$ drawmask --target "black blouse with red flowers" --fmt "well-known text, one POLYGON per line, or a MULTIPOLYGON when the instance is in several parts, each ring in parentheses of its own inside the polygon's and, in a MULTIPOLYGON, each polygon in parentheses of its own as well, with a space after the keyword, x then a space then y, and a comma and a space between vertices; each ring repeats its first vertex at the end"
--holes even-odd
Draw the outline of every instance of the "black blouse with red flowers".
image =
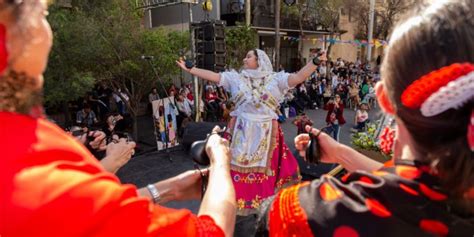
POLYGON ((370 173, 359 171, 351 173, 338 180, 329 176, 323 176, 321 179, 300 184, 283 190, 271 201, 262 206, 263 215, 259 219, 257 235, 284 236, 314 236, 318 237, 327 236, 335 237, 390 236, 406 237, 411 236, 474 236, 474 217, 463 218, 454 213, 449 204, 447 195, 439 187, 438 178, 431 174, 428 167, 407 160, 392 167, 385 167, 380 170, 370 173))

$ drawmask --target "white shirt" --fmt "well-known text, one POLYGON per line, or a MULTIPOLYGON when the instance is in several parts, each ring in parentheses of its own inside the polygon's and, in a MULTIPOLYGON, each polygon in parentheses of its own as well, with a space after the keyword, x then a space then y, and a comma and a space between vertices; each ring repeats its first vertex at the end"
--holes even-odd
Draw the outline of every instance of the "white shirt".
POLYGON ((338 76, 337 75, 333 75, 332 80, 332 86, 334 90, 337 86, 339 82, 338 81, 338 76))
POLYGON ((321 75, 325 75, 327 71, 327 67, 325 66, 320 66, 319 71, 321 75))
MULTIPOLYGON (((227 91, 231 93, 232 99, 240 92, 244 93, 246 98, 253 98, 252 92, 248 89, 246 80, 250 79, 243 78, 238 72, 234 71, 228 71, 221 73, 219 86, 221 86, 227 91)), ((266 82, 266 89, 277 101, 281 102, 283 99, 286 92, 290 88, 288 85, 288 76, 291 74, 284 72, 273 73, 271 81, 266 82)), ((252 99, 247 99, 243 104, 235 108, 235 110, 229 115, 236 117, 244 113, 256 114, 261 115, 265 117, 269 120, 274 119, 278 119, 278 115, 271 109, 266 106, 260 106, 260 108, 256 108, 255 104, 252 99)))

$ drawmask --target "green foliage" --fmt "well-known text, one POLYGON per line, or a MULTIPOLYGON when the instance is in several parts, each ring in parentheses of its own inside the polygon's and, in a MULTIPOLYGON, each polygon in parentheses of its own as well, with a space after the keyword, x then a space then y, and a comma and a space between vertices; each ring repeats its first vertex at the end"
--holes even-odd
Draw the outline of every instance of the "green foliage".
MULTIPOLYGON (((89 30, 94 23, 90 21, 82 14, 71 14, 53 5, 49 9, 50 12, 49 21, 53 30, 54 40, 49 59, 49 65, 45 75, 45 101, 47 105, 53 106, 65 101, 74 100, 83 95, 93 87, 95 80, 92 73, 83 69, 85 63, 91 60, 89 57, 94 49, 94 47, 82 47, 84 41, 87 42, 89 38, 93 38, 94 32, 89 30)), ((97 46, 94 43, 90 46, 97 46)))
POLYGON ((334 31, 338 29, 339 17, 340 10, 343 5, 344 1, 345 0, 319 0, 314 2, 314 8, 317 9, 317 13, 318 21, 326 28, 331 31, 334 31))
POLYGON ((237 26, 235 27, 226 28, 226 41, 227 53, 226 62, 229 67, 235 69, 239 69, 241 66, 241 61, 245 56, 249 50, 257 48, 258 45, 257 40, 257 34, 256 30, 251 28, 251 27, 241 23, 237 23, 237 26))
POLYGON ((179 56, 179 51, 188 47, 189 32, 175 32, 162 28, 154 30, 145 29, 142 25, 143 12, 134 9, 134 1, 112 0, 106 1, 74 0, 72 9, 66 9, 53 5, 49 8, 50 14, 48 18, 54 33, 54 43, 50 56, 48 69, 45 75, 45 92, 47 105, 55 105, 66 100, 74 100, 90 90, 95 83, 100 82, 114 89, 122 88, 130 97, 129 111, 136 115, 141 100, 156 83, 157 79, 148 63, 140 59, 141 55, 151 55, 155 56, 153 63, 160 77, 168 81, 180 74, 179 68, 175 65, 175 61, 179 56))
POLYGON ((351 141, 354 146, 361 149, 368 150, 380 151, 380 148, 377 142, 376 132, 377 130, 377 124, 373 123, 368 123, 366 127, 367 128, 365 132, 358 132, 353 134, 352 137, 352 141, 351 141))

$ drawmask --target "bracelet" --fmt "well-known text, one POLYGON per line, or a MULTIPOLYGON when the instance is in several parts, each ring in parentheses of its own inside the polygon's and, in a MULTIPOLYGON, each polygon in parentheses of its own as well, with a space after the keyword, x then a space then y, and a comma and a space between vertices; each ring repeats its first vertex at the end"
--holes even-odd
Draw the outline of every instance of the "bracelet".
POLYGON ((161 199, 161 195, 159 191, 158 190, 155 185, 151 184, 148 184, 146 187, 147 189, 150 193, 152 197, 152 199, 155 204, 159 203, 159 202, 161 199))
POLYGON ((312 60, 313 65, 318 66, 320 63, 320 61, 318 57, 320 56, 318 55, 319 56, 315 56, 312 60))

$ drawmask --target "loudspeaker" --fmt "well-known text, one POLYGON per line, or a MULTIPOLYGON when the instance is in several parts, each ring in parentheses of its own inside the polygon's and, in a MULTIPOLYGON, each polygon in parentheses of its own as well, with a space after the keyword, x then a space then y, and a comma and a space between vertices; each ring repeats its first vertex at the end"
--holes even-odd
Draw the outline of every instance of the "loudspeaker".
POLYGON ((225 29, 223 24, 214 23, 210 22, 205 22, 207 23, 203 23, 200 27, 195 30, 195 36, 197 40, 207 40, 205 41, 220 39, 224 39, 225 37, 225 29))
POLYGON ((224 40, 218 40, 214 41, 202 41, 197 43, 196 46, 196 52, 199 53, 205 53, 203 54, 212 53, 225 53, 225 44, 224 40))
POLYGON ((196 55, 196 57, 198 68, 199 66, 208 65, 225 65, 225 54, 198 54, 200 55, 196 55))
POLYGON ((216 72, 221 72, 225 70, 226 60, 226 53, 225 39, 225 22, 221 21, 203 21, 199 22, 191 23, 192 28, 194 29, 194 33, 196 53, 195 61, 197 67, 209 70, 216 72))
POLYGON ((222 128, 226 126, 226 123, 222 122, 189 122, 184 129, 183 136, 181 142, 181 143, 185 149, 185 150, 189 151, 190 147, 193 142, 206 139, 207 135, 211 133, 213 128, 216 126, 220 126, 222 128))

